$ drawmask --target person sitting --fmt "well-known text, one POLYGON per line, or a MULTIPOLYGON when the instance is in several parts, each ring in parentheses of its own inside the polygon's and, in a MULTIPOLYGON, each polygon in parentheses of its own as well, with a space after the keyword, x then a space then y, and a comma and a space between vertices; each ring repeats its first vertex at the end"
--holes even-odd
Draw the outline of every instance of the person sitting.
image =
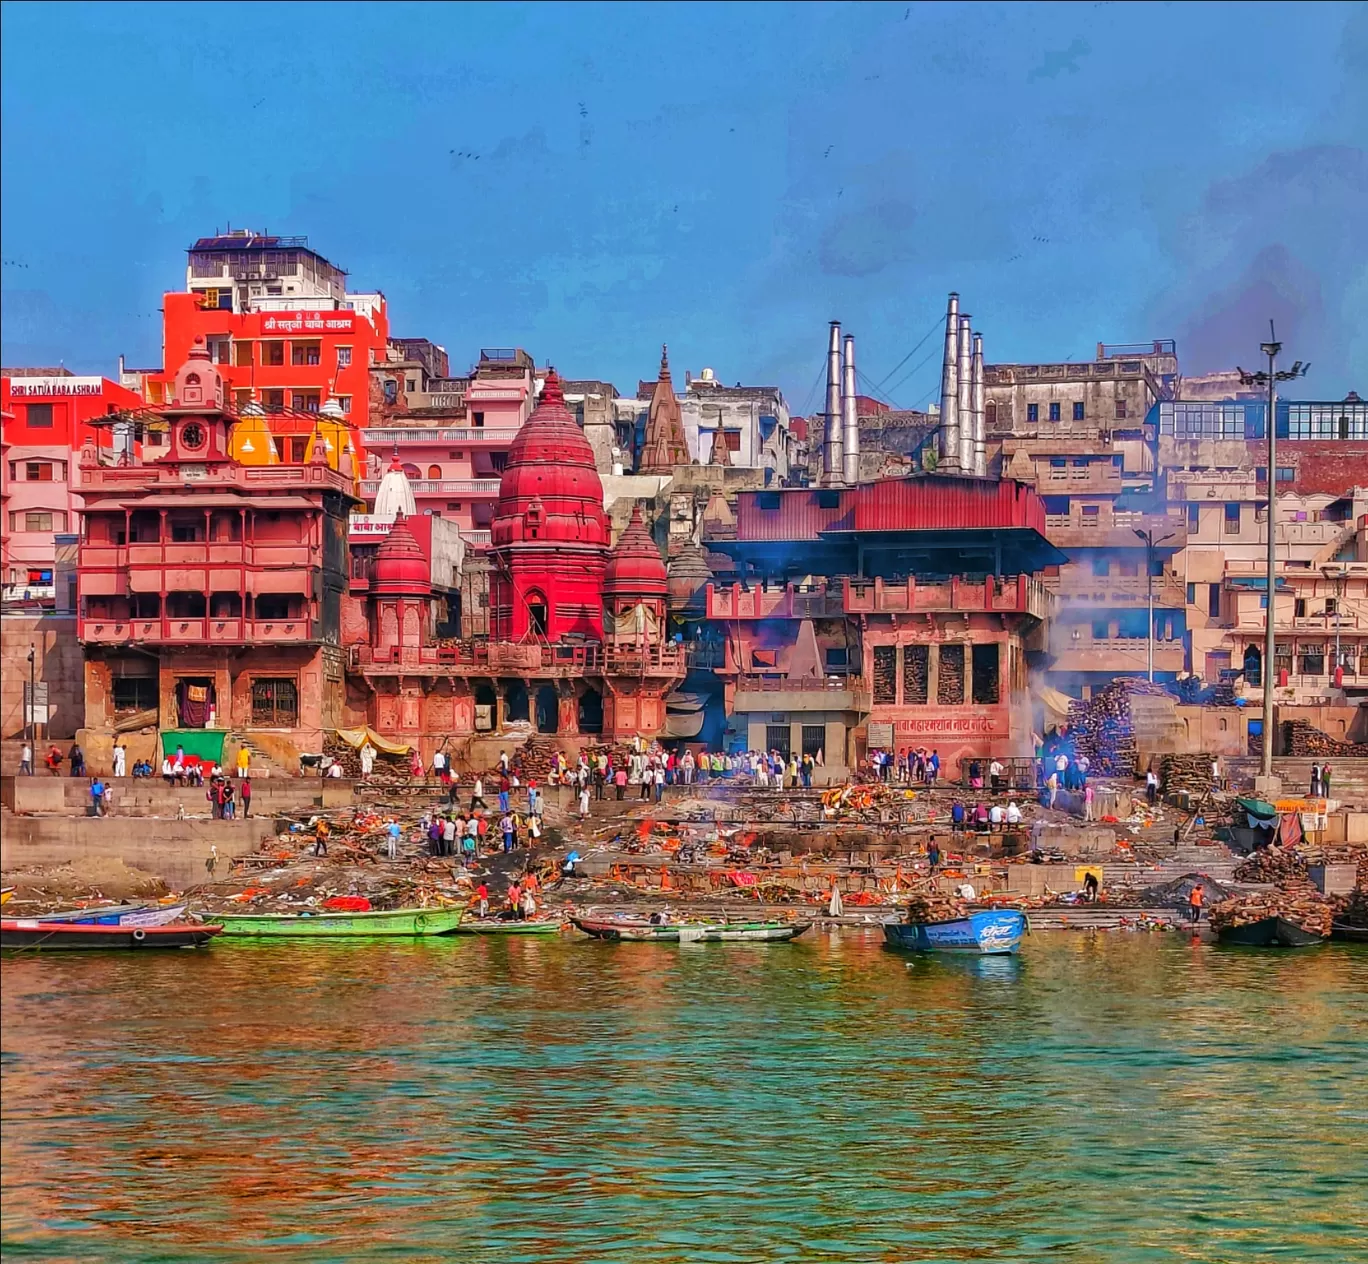
POLYGON ((170 757, 164 757, 162 764, 162 775, 165 781, 168 786, 174 786, 177 780, 174 768, 170 757))
POLYGON ((1022 821, 1022 815, 1021 810, 1015 800, 1010 800, 1007 806, 1005 814, 1005 820, 1008 825, 1020 825, 1022 821))

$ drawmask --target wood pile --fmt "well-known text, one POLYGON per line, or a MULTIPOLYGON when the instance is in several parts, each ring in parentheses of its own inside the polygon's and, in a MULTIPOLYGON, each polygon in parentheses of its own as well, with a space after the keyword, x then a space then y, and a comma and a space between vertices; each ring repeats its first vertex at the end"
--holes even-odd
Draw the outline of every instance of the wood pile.
POLYGON ((922 644, 904 645, 903 652, 903 687, 905 704, 926 704, 929 697, 929 646, 922 644))
POLYGON ((1360 885, 1348 895, 1335 898, 1333 902, 1335 922, 1355 927, 1368 928, 1368 888, 1360 885))
POLYGON ((1186 791, 1199 797, 1210 790, 1212 784, 1211 771, 1213 757, 1209 752, 1165 755, 1161 767, 1161 783, 1166 794, 1186 791))
POLYGON ((940 705, 961 705, 965 699, 965 646, 961 644, 944 644, 940 646, 938 670, 938 695, 937 700, 940 705))
POLYGON ((1209 922, 1217 931, 1251 924, 1270 917, 1279 917, 1315 934, 1329 936, 1333 918, 1333 907, 1312 890, 1284 890, 1239 897, 1224 901, 1212 907, 1209 922))
POLYGON ((1342 741, 1332 738, 1303 719, 1283 723, 1284 753, 1294 757, 1322 757, 1359 758, 1368 757, 1368 745, 1342 741))
POLYGON ((931 891, 914 894, 908 902, 905 921, 912 923, 947 921, 968 916, 969 910, 965 902, 956 897, 931 891))
POLYGON ((1282 884, 1307 881, 1307 861, 1295 850, 1272 844, 1255 851, 1235 868, 1234 877, 1237 882, 1282 884))
MULTIPOLYGON (((1168 692, 1162 685, 1138 678, 1123 677, 1100 689, 1088 700, 1076 700, 1070 703, 1069 725, 1078 753, 1088 756, 1095 769, 1106 771, 1133 771, 1136 763, 1136 746, 1131 715, 1131 698, 1136 695, 1161 696, 1168 692)), ((1208 781, 1210 760, 1208 756, 1208 781)))
POLYGON ((891 704, 896 702, 897 684, 897 646, 874 646, 873 651, 873 676, 872 689, 874 702, 880 704, 891 704))

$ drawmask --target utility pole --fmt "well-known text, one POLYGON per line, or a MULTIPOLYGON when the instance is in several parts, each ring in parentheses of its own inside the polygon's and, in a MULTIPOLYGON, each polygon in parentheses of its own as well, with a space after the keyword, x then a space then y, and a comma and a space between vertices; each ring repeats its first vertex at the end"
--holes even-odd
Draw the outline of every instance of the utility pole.
POLYGON ((1155 545, 1173 538, 1173 533, 1167 534, 1156 540, 1152 529, 1143 530, 1135 527, 1133 532, 1146 543, 1147 612, 1148 621, 1147 634, 1147 679, 1152 683, 1154 679, 1154 611, 1153 580, 1155 545))
POLYGON ((1276 390, 1278 382, 1292 380, 1305 374, 1311 365, 1296 361, 1289 370, 1277 371, 1276 360, 1283 346, 1276 338, 1274 323, 1270 318, 1270 338, 1259 347, 1269 362, 1267 370, 1249 373, 1237 367, 1243 385, 1263 385, 1267 387, 1267 413, 1266 417, 1268 506, 1266 517, 1266 617, 1263 677, 1261 778, 1271 787, 1274 737, 1273 676, 1275 653, 1276 513, 1277 477, 1276 454, 1276 390))
POLYGON ((30 745, 36 747, 36 700, 35 677, 36 647, 32 642, 27 657, 29 668, 29 687, 28 708, 25 727, 30 745))

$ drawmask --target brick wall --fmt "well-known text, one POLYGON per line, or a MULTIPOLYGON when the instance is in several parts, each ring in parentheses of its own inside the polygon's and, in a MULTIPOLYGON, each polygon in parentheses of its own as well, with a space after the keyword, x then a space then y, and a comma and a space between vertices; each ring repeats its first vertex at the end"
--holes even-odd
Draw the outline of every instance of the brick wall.
POLYGON ((27 656, 31 643, 36 651, 35 676, 38 683, 47 682, 49 694, 50 720, 47 736, 70 739, 84 723, 83 654, 76 637, 75 619, 71 616, 51 614, 7 614, 0 617, 0 734, 6 737, 18 736, 23 730, 23 693, 29 678, 27 656))

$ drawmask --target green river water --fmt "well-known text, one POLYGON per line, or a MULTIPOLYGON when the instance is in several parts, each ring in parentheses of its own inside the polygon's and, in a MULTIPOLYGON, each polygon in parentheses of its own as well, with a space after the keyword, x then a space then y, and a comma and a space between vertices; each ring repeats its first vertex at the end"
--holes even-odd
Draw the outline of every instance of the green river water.
POLYGON ((3 962, 3 1248, 5 1260, 196 1261, 1069 1261, 1147 1264, 1156 1261, 1368 1261, 1368 948, 1334 945, 1285 954, 1194 945, 1175 935, 1033 935, 1017 959, 909 958, 883 950, 875 933, 813 934, 791 945, 654 945, 454 939, 411 943, 215 944, 203 952, 10 956, 3 962))

